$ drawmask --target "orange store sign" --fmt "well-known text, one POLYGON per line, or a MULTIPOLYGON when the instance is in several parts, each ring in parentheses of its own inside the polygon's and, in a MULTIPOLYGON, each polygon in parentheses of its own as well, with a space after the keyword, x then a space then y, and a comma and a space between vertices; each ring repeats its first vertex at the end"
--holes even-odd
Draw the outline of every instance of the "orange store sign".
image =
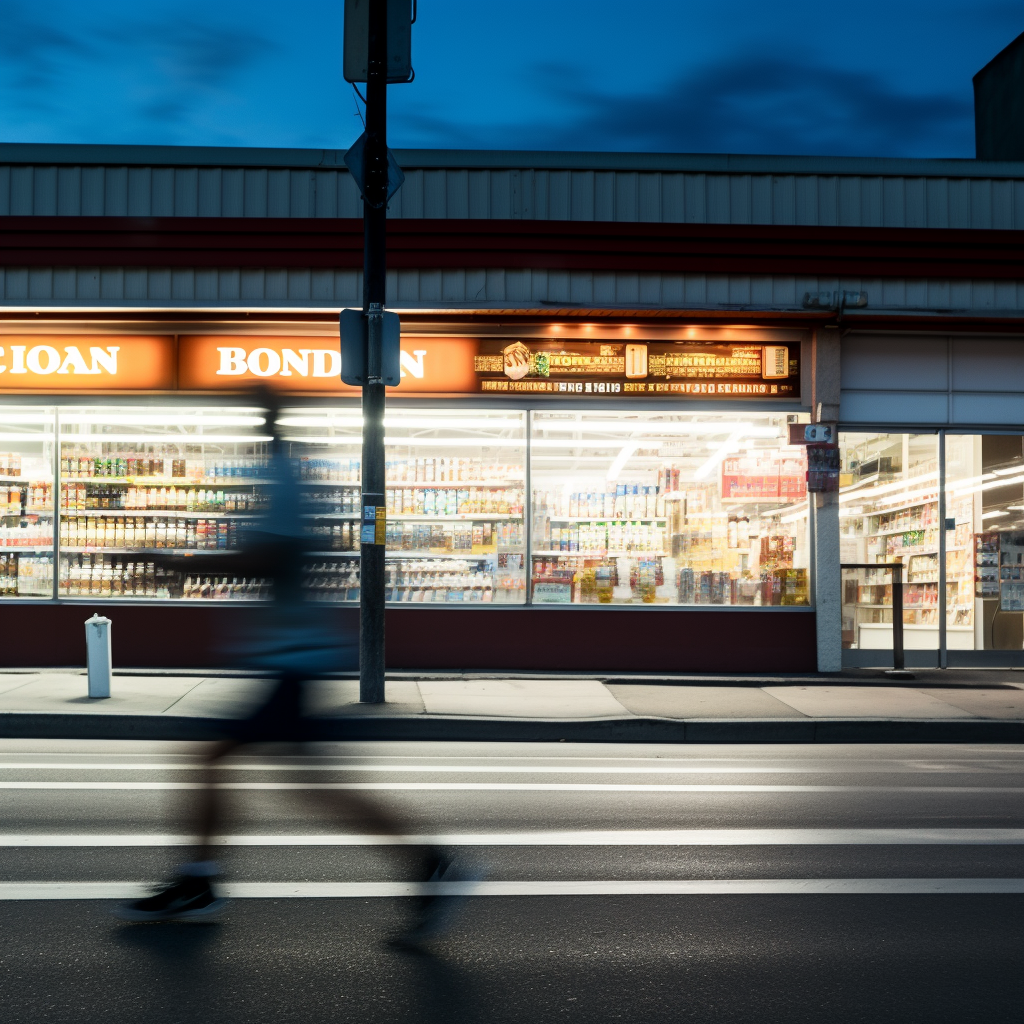
POLYGON ((174 338, 159 336, 22 336, 0 335, 0 390, 78 391, 101 390, 165 390, 173 387, 175 354, 174 338))
MULTIPOLYGON (((224 390, 261 383, 296 392, 357 393, 359 389, 343 384, 340 379, 341 359, 338 340, 313 337, 235 336, 182 336, 179 345, 179 387, 185 390, 224 390)), ((456 393, 478 391, 474 365, 477 343, 473 338, 403 338, 400 357, 401 382, 395 390, 400 393, 456 393)))
MULTIPOLYGON (((797 400, 801 394, 799 343, 764 344, 740 340, 616 342, 577 340, 403 336, 400 355, 401 381, 392 391, 401 394, 518 394, 564 396, 637 396, 797 400)), ((337 337, 233 335, 138 336, 0 335, 0 391, 50 392, 125 391, 233 391, 262 383, 290 393, 356 395, 359 389, 342 384, 340 346, 337 337)))

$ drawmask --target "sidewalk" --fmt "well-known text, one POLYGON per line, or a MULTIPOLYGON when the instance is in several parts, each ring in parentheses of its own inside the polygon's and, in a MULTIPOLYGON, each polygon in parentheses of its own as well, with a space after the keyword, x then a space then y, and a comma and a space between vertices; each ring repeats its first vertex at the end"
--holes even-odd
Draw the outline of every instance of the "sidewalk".
MULTIPOLYGON (((448 674, 388 677, 386 705, 359 705, 356 679, 327 680, 312 688, 313 712, 322 722, 324 738, 360 735, 369 738, 484 739, 663 740, 667 742, 904 741, 1024 741, 1024 672, 922 672, 900 686, 863 674, 810 681, 803 677, 737 678, 715 684, 705 676, 651 682, 622 678, 452 676, 448 674)), ((228 720, 245 715, 268 688, 268 680, 225 674, 114 673, 111 698, 96 701, 87 697, 87 680, 83 670, 0 671, 0 736, 201 739, 222 733, 228 720)))

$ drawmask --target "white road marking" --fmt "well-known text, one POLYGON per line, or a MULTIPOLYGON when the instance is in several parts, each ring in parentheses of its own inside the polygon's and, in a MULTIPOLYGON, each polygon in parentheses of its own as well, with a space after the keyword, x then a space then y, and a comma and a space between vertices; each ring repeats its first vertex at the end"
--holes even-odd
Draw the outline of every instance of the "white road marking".
MULTIPOLYGON (((216 771, 420 773, 425 774, 504 774, 633 775, 822 774, 849 773, 851 768, 776 766, 751 767, 747 766, 711 767, 689 764, 669 764, 662 766, 602 766, 588 765, 572 766, 487 764, 462 765, 452 764, 433 765, 419 764, 313 764, 261 762, 222 762, 216 765, 216 771)), ((201 762, 153 763, 99 762, 12 762, 0 762, 0 771, 200 771, 205 768, 201 762)), ((938 770, 959 774, 980 774, 976 769, 936 769, 932 765, 916 768, 902 768, 902 774, 930 774, 938 770)), ((893 771, 892 766, 878 767, 860 767, 855 770, 859 774, 885 774, 893 771)), ((1003 771, 1024 771, 1024 763, 1010 767, 1002 766, 1003 771)))
MULTIPOLYGON (((888 786, 707 784, 533 783, 487 782, 262 782, 216 782, 214 787, 225 790, 358 790, 389 791, 597 792, 706 793, 857 793, 980 794, 985 793, 1024 794, 1022 787, 934 786, 888 786)), ((0 790, 191 790, 204 788, 202 782, 162 781, 0 781, 0 790)))
MULTIPOLYGON (((872 879, 742 879, 738 880, 578 881, 497 881, 434 883, 394 882, 228 882, 220 888, 226 896, 237 898, 360 898, 416 896, 422 894, 484 896, 619 896, 654 895, 887 895, 1024 894, 1024 878, 876 878, 872 879)), ((122 900, 139 898, 153 892, 153 886, 135 882, 0 882, 0 901, 25 900, 122 900)))
MULTIPOLYGON (((280 835, 236 834, 213 837, 214 846, 320 847, 348 847, 433 844, 454 847, 571 846, 586 847, 637 846, 721 847, 725 846, 910 845, 1024 845, 1024 829, 974 828, 926 828, 890 829, 826 828, 816 829, 766 829, 607 830, 535 831, 509 833, 415 834, 396 836, 373 834, 344 834, 280 835)), ((59 848, 69 847, 96 848, 188 846, 197 843, 197 836, 151 833, 105 834, 79 834, 0 834, 0 848, 42 847, 59 848)))

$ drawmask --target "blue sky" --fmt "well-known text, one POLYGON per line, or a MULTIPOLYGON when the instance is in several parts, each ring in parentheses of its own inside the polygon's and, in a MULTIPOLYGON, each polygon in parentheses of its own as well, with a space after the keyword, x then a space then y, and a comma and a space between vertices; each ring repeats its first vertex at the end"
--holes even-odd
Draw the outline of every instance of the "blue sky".
MULTIPOLYGON (((724 0, 698 4, 682 0, 419 0, 419 19, 413 30, 414 84, 389 88, 389 141, 393 147, 487 148, 973 157, 972 75, 1024 29, 1024 3, 1016 0, 861 0, 857 5, 812 3, 807 0, 724 0)), ((346 148, 361 131, 350 86, 341 79, 342 0, 174 0, 76 0, 0 0, 0 141, 321 147, 346 148)))

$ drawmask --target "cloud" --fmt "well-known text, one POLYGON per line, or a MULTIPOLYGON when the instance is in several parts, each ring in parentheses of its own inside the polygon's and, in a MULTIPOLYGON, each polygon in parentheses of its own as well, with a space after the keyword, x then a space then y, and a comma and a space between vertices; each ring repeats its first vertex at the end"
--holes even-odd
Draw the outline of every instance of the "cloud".
POLYGON ((10 97, 5 101, 8 122, 20 112, 41 112, 52 122, 74 111, 82 98, 102 97, 108 123, 113 115, 122 127, 133 124, 190 129, 199 111, 213 98, 223 99, 234 79, 275 50, 275 42, 246 26, 204 21, 203 11, 172 8, 139 16, 118 17, 116 10, 108 10, 106 17, 76 21, 54 15, 44 17, 22 0, 0 0, 0 77, 10 97))
POLYGON ((26 5, 15 0, 0 0, 0 62, 11 74, 11 83, 17 91, 20 102, 27 106, 48 106, 46 94, 55 86, 67 61, 87 57, 91 51, 89 45, 79 36, 35 18, 26 5))
POLYGON ((420 144, 629 151, 829 155, 930 156, 973 156, 973 109, 968 86, 966 95, 944 93, 914 94, 897 89, 878 76, 830 67, 816 62, 747 53, 677 77, 658 90, 622 95, 579 84, 581 77, 577 69, 547 65, 534 68, 533 83, 544 87, 551 108, 560 111, 559 117, 473 126, 446 121, 434 112, 409 112, 402 117, 402 127, 424 138, 420 144))
POLYGON ((757 55, 735 58, 671 82, 665 90, 647 95, 612 97, 582 92, 565 94, 582 116, 561 129, 577 141, 603 137, 618 148, 684 151, 783 154, 887 155, 934 155, 960 152, 973 141, 973 108, 970 100, 949 94, 915 95, 896 90, 877 76, 757 55))

